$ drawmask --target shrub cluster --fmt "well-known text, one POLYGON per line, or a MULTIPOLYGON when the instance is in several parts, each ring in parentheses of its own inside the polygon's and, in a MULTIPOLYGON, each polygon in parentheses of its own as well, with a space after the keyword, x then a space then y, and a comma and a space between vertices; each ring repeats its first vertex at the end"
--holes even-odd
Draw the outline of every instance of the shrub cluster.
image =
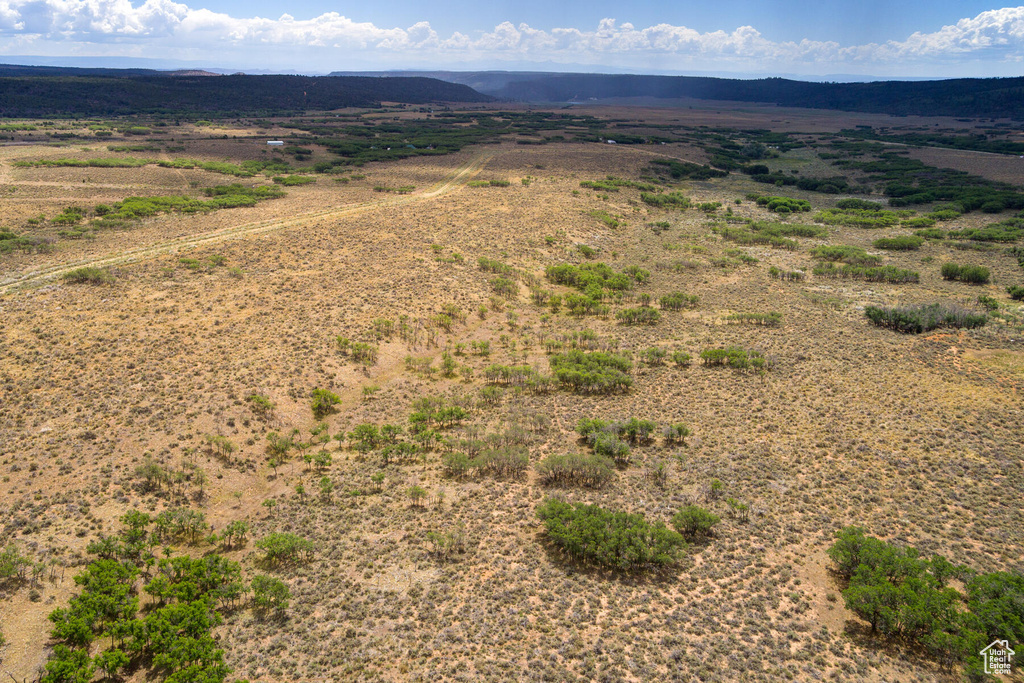
POLYGON ((230 672, 211 630, 222 622, 216 606, 237 601, 243 593, 239 565, 215 554, 195 559, 185 556, 158 559, 152 554, 147 529, 151 521, 147 514, 131 511, 120 518, 126 529, 119 535, 90 545, 91 551, 101 551, 106 556, 93 561, 74 579, 83 591, 71 599, 68 607, 54 610, 48 617, 53 624, 51 637, 57 641, 41 679, 43 683, 88 682, 101 669, 112 680, 122 671, 147 665, 164 680, 222 682, 230 672), (156 567, 148 570, 143 590, 158 602, 143 615, 139 613, 139 599, 134 587, 142 567, 156 567), (111 646, 89 656, 99 635, 110 638, 111 646))
POLYGON ((840 225, 844 226, 870 229, 897 226, 902 219, 907 218, 913 215, 914 211, 895 211, 879 208, 875 209, 859 208, 836 208, 821 211, 814 216, 814 221, 829 225, 840 225))
POLYGON ((538 517, 543 521, 548 538, 573 560, 597 564, 618 570, 633 571, 653 566, 663 566, 675 562, 685 544, 683 537, 660 522, 651 524, 642 515, 604 509, 596 505, 570 504, 551 497, 537 508, 538 517))
POLYGON ((916 334, 942 327, 963 328, 971 329, 983 326, 988 321, 985 314, 975 313, 959 307, 937 303, 900 307, 888 307, 866 306, 865 314, 871 322, 880 327, 886 327, 905 334, 916 334))
POLYGON ((41 253, 51 251, 52 249, 52 244, 43 238, 21 235, 15 233, 6 228, 0 227, 0 254, 9 253, 16 250, 27 252, 36 251, 41 253))
POLYGON ((1014 285, 1007 287, 1007 292, 1013 300, 1024 300, 1024 285, 1014 285))
POLYGON ((795 240, 783 237, 780 235, 765 231, 755 231, 750 228, 758 224, 749 224, 748 226, 740 227, 723 226, 714 228, 714 231, 726 239, 741 245, 767 245, 777 248, 792 250, 798 249, 799 245, 795 240))
POLYGON ((898 284, 919 282, 919 273, 890 265, 871 267, 845 264, 838 268, 834 262, 818 263, 812 271, 814 275, 822 277, 846 279, 858 279, 873 282, 884 282, 898 284))
POLYGON ((873 632, 892 638, 899 638, 917 647, 922 647, 948 671, 954 664, 971 659, 967 672, 973 680, 982 677, 976 655, 988 643, 997 639, 1007 639, 1013 642, 1024 642, 1024 620, 1021 608, 1024 603, 1024 574, 1005 572, 976 574, 968 568, 954 566, 942 554, 922 559, 916 548, 897 546, 866 535, 860 527, 847 527, 837 532, 835 543, 827 550, 839 574, 849 582, 842 594, 847 607, 869 623, 873 632), (965 590, 964 594, 948 583, 953 578, 960 580, 965 590))
POLYGON ((640 196, 641 201, 652 206, 663 209, 687 209, 691 207, 691 202, 690 198, 677 191, 662 193, 654 193, 642 192, 640 196))
POLYGON ((809 201, 779 196, 757 196, 754 200, 758 205, 762 206, 775 213, 785 214, 792 213, 808 212, 812 209, 809 201))
POLYGON ((624 309, 616 313, 616 317, 623 325, 637 325, 641 324, 650 325, 655 325, 660 321, 661 315, 656 309, 646 306, 631 308, 624 309))
POLYGON ((771 368, 771 363, 761 352, 754 350, 747 350, 737 346, 732 346, 725 348, 711 348, 703 350, 699 356, 706 365, 715 366, 727 366, 735 369, 748 370, 766 370, 771 368))
POLYGON ((726 320, 732 322, 755 324, 772 327, 778 327, 782 322, 782 314, 777 312, 770 312, 768 313, 737 313, 726 316, 726 320))
POLYGON ((769 278, 791 281, 803 281, 807 275, 802 271, 785 271, 775 266, 771 266, 768 271, 769 278))
POLYGON ((95 285, 114 283, 115 277, 106 269, 89 266, 85 266, 69 271, 63 274, 61 279, 65 282, 71 284, 91 284, 95 285))
MULTIPOLYGON (((556 265, 547 267, 545 273, 548 280, 554 283, 574 287, 582 291, 588 291, 595 287, 599 291, 605 289, 622 291, 631 289, 636 278, 624 273, 616 273, 613 269, 602 262, 595 262, 578 265, 566 264, 556 265)), ((639 268, 643 280, 651 274, 639 268), (642 273, 647 273, 645 278, 642 273)))
POLYGON ((297 175, 291 175, 287 176, 276 176, 272 178, 274 183, 285 186, 301 186, 316 183, 317 179, 313 176, 297 175))
POLYGON ((524 388, 536 394, 549 393, 554 387, 554 380, 551 376, 542 375, 529 365, 509 366, 497 364, 492 364, 483 369, 483 376, 488 382, 507 386, 524 388))
POLYGON ((574 453, 562 455, 550 455, 540 462, 536 469, 541 482, 547 485, 574 486, 581 486, 591 488, 600 488, 604 486, 614 478, 614 470, 611 459, 599 454, 579 454, 574 453))
POLYGON ((526 447, 518 444, 511 444, 487 449, 476 452, 473 448, 474 455, 464 452, 452 452, 444 455, 442 461, 446 473, 451 476, 460 478, 475 470, 478 474, 509 478, 518 478, 524 475, 529 465, 529 455, 526 447))
POLYGON ((265 553, 262 560, 271 566, 275 566, 284 563, 299 563, 308 562, 313 556, 314 546, 312 542, 293 533, 283 532, 277 532, 268 535, 256 541, 254 545, 265 553))
POLYGON ((670 294, 660 297, 658 301, 662 309, 675 311, 687 308, 696 308, 699 299, 697 295, 689 295, 682 292, 672 292, 670 294))
POLYGON ((695 505, 689 505, 680 509, 672 519, 672 525, 678 532, 689 540, 693 540, 710 535, 714 526, 720 521, 719 517, 705 509, 695 505))
POLYGON ((982 266, 972 265, 961 265, 950 262, 942 264, 941 271, 942 277, 947 280, 956 280, 971 284, 983 284, 989 282, 990 272, 988 268, 982 266))
POLYGON ((592 352, 588 353, 578 350, 571 350, 566 353, 553 355, 549 360, 554 375, 561 385, 577 393, 613 393, 626 391, 632 386, 633 380, 629 374, 632 369, 632 363, 629 359, 619 355, 603 352, 592 352))

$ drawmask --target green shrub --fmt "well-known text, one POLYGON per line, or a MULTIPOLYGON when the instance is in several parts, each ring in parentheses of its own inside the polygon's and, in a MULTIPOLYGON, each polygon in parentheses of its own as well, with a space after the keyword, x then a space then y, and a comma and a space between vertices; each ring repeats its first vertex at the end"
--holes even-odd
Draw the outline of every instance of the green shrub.
POLYGON ((526 447, 513 445, 500 448, 486 450, 482 452, 475 458, 471 460, 470 465, 482 474, 507 478, 518 478, 524 476, 529 465, 529 454, 526 447))
POLYGON ((272 178, 274 183, 285 186, 300 186, 318 182, 316 178, 311 176, 297 175, 291 175, 289 176, 276 176, 272 178))
POLYGON ((314 548, 314 543, 293 533, 283 532, 269 534, 255 542, 256 547, 264 552, 263 561, 274 567, 281 563, 297 563, 306 562, 313 558, 314 548))
POLYGON ((695 308, 698 303, 698 297, 695 295, 688 295, 682 292, 673 292, 659 298, 659 304, 662 309, 675 311, 685 308, 695 308))
POLYGON ((770 369, 771 365, 768 360, 761 352, 754 350, 747 350, 737 346, 732 346, 725 348, 711 348, 703 350, 699 356, 706 365, 715 366, 727 366, 735 369, 750 370, 765 370, 770 369))
POLYGON ((941 274, 944 279, 951 280, 956 280, 971 284, 983 284, 989 282, 990 272, 988 268, 982 266, 972 265, 961 265, 950 262, 942 264, 941 270, 941 274))
POLYGON ((814 215, 814 221, 830 225, 838 225, 861 228, 873 228, 892 227, 898 225, 902 219, 907 218, 913 215, 913 211, 895 211, 883 209, 849 209, 838 208, 824 210, 814 215))
POLYGON ((755 324, 772 327, 776 327, 782 324, 782 314, 777 312, 771 312, 767 313, 737 313, 726 316, 725 321, 755 324))
POLYGON ((606 510, 595 505, 569 504, 551 497, 537 508, 538 517, 543 521, 548 538, 572 559, 626 571, 634 571, 653 566, 663 566, 675 562, 685 544, 682 536, 659 523, 649 523, 642 515, 606 510))
POLYGON ((755 199, 757 204, 764 207, 773 212, 783 214, 806 212, 811 211, 811 206, 808 201, 778 196, 760 196, 755 199))
POLYGON ((803 281, 807 275, 802 271, 784 271, 775 266, 771 266, 768 271, 768 275, 770 278, 790 281, 803 281))
POLYGON ((923 237, 916 236, 900 236, 889 238, 880 238, 873 241, 872 244, 876 249, 893 250, 916 250, 920 248, 925 241, 923 237))
POLYGON ((858 279, 873 282, 884 282, 898 284, 919 282, 919 273, 889 265, 874 267, 867 267, 845 264, 841 267, 837 267, 834 263, 819 263, 812 271, 815 276, 831 278, 852 279, 858 279))
POLYGON ((62 280, 67 283, 72 284, 91 284, 96 285, 112 283, 116 280, 108 270, 95 267, 82 267, 67 272, 62 275, 62 280))
POLYGON ((1024 285, 1014 285, 1007 287, 1007 292, 1013 300, 1024 300, 1024 285))
POLYGON ((511 299, 516 297, 519 292, 519 286, 515 281, 501 277, 496 277, 490 281, 491 289, 500 296, 511 299))
POLYGON ((631 448, 628 444, 620 440, 618 436, 614 433, 603 431, 591 433, 588 437, 588 441, 593 448, 596 455, 611 459, 618 465, 625 467, 631 462, 631 448))
POLYGON ((670 359, 672 362, 681 367, 686 367, 692 364, 692 358, 690 354, 682 351, 677 350, 671 354, 670 359))
POLYGON ((691 205, 691 200, 680 192, 674 191, 665 193, 652 193, 642 192, 640 196, 641 201, 652 206, 663 209, 688 209, 691 205))
POLYGON ((285 583, 278 578, 261 575, 257 575, 252 578, 251 585, 253 607, 258 612, 264 614, 271 612, 281 613, 287 609, 291 596, 290 591, 285 583))
POLYGON ((741 245, 766 245, 776 248, 795 250, 799 248, 799 243, 792 239, 768 232, 750 230, 750 226, 740 227, 714 227, 714 231, 725 239, 741 245))
POLYGON ((891 638, 898 638, 919 647, 948 669, 964 659, 973 660, 986 643, 999 638, 1019 642, 1024 636, 1024 623, 1021 607, 1024 602, 1024 574, 1003 572, 974 575, 968 569, 956 567, 943 556, 921 557, 915 547, 902 547, 868 536, 858 527, 846 527, 836 533, 836 542, 827 550, 839 574, 849 581, 843 595, 847 607, 870 624, 872 632, 891 638), (964 582, 966 596, 947 583, 952 576, 969 577, 964 582))
POLYGON ((563 354, 552 355, 549 361, 555 377, 562 386, 578 393, 613 393, 626 391, 632 386, 633 380, 629 374, 632 369, 632 362, 623 356, 602 352, 587 353, 579 350, 573 350, 563 354))
POLYGON ((963 328, 970 329, 983 326, 987 321, 987 315, 972 312, 958 307, 937 303, 903 307, 888 307, 866 306, 865 314, 871 322, 880 327, 886 327, 905 334, 914 334, 921 333, 942 327, 963 328))
POLYGON ((598 220, 608 227, 614 229, 621 226, 620 217, 615 216, 604 210, 593 210, 587 213, 588 215, 598 220))
POLYGON ((611 460, 599 454, 583 455, 573 453, 564 455, 550 455, 540 462, 536 469, 540 480, 544 485, 581 486, 591 488, 601 488, 611 481, 615 475, 611 460))
POLYGON ((884 205, 878 202, 870 201, 857 198, 848 198, 837 201, 836 207, 840 209, 850 209, 876 211, 884 209, 884 205))
POLYGON ((685 438, 691 434, 691 430, 686 425, 681 423, 666 426, 662 431, 663 435, 665 439, 666 445, 673 445, 679 443, 685 443, 685 438))
POLYGON ((632 308, 624 309, 616 313, 616 317, 623 325, 637 325, 641 324, 648 325, 655 325, 660 321, 661 315, 656 309, 649 307, 632 308))
POLYGON ((688 539, 692 540, 710 535, 714 526, 720 521, 719 517, 705 509, 695 505, 689 505, 680 509, 672 518, 672 524, 676 531, 688 539))
POLYGON ((315 388, 312 393, 312 397, 311 406, 313 414, 316 419, 320 419, 335 411, 334 406, 340 403, 341 399, 335 394, 325 389, 315 388))
POLYGON ((947 234, 945 231, 939 228, 927 228, 914 231, 914 235, 925 239, 942 240, 946 238, 947 234))

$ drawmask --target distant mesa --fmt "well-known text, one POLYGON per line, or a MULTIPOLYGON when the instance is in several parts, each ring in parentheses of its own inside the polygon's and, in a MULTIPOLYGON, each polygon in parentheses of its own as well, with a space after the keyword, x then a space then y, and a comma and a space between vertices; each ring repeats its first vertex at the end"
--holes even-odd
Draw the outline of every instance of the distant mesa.
POLYGON ((484 94, 503 100, 545 104, 568 104, 606 102, 630 98, 669 100, 693 99, 767 103, 788 107, 825 109, 897 115, 946 116, 1024 119, 1024 78, 983 78, 936 80, 828 83, 800 81, 781 78, 739 79, 708 77, 569 73, 515 72, 394 71, 390 72, 335 72, 331 75, 404 77, 414 74, 467 85, 484 94))
POLYGON ((495 98, 480 93, 465 85, 420 76, 400 78, 342 77, 312 77, 289 75, 220 75, 204 70, 161 72, 145 69, 91 69, 0 65, 0 116, 25 118, 69 115, 108 116, 112 115, 184 113, 284 113, 311 110, 330 110, 348 107, 377 107, 382 101, 412 104, 490 102, 495 98))

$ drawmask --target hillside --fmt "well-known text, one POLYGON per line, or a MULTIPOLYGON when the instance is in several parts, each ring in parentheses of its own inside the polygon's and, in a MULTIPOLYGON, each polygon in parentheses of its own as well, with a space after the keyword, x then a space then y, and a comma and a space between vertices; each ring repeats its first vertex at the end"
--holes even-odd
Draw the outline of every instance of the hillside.
POLYGON ((329 110, 347 107, 373 107, 384 101, 417 104, 441 102, 486 102, 492 99, 465 86, 422 77, 389 79, 362 77, 247 76, 235 75, 213 77, 206 75, 175 76, 105 70, 95 75, 77 75, 75 69, 65 69, 49 75, 24 75, 6 76, 0 69, 0 117, 109 116, 152 113, 178 114, 241 113, 269 113, 305 110, 329 110))
MULTIPOLYGON (((455 72, 435 71, 418 74, 452 82, 466 84, 481 92, 500 99, 536 103, 554 103, 604 101, 622 98, 689 99, 769 103, 788 107, 815 108, 905 116, 910 115, 1024 119, 1024 78, 959 79, 920 81, 882 81, 858 83, 822 83, 775 78, 755 79, 734 79, 707 77, 518 72, 455 72)), ((379 76, 409 75, 416 72, 371 72, 379 76)), ((352 76, 358 72, 343 72, 352 76)))

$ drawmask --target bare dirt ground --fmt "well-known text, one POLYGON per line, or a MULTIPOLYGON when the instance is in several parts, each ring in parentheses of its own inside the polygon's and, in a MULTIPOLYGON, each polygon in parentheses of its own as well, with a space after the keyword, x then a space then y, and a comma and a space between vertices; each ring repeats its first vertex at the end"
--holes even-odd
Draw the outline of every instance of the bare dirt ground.
MULTIPOLYGON (((954 680, 935 665, 893 643, 877 642, 844 606, 825 554, 835 531, 848 523, 984 571, 1019 568, 1022 550, 1024 331, 998 320, 976 331, 903 336, 868 325, 862 306, 944 300, 973 306, 981 293, 1012 309, 1004 288, 1023 279, 1018 265, 998 252, 971 253, 970 260, 992 268, 993 283, 974 287, 940 278, 940 262, 965 258, 940 243, 886 255, 886 262, 921 271, 919 285, 769 279, 768 267, 811 271, 810 247, 826 243, 870 247, 879 232, 839 227, 793 251, 743 247, 758 263, 742 264, 700 211, 655 211, 630 189, 604 195, 580 187, 581 180, 640 177, 654 155, 702 161, 694 148, 563 144, 525 146, 509 143, 361 168, 363 179, 341 184, 326 176, 255 207, 194 216, 164 215, 85 241, 59 241, 55 253, 0 255, 0 536, 61 568, 52 580, 11 588, 0 599, 1 667, 18 680, 35 677, 47 655, 48 612, 68 602, 88 542, 118 528, 117 517, 132 508, 156 512, 181 503, 202 511, 215 529, 245 518, 254 538, 289 530, 316 542, 314 562, 276 570, 294 594, 286 619, 262 621, 246 608, 228 613, 217 633, 235 677, 261 681, 594 680, 954 680), (309 434, 313 388, 333 390, 343 401, 326 421, 333 436, 364 422, 406 424, 415 398, 444 395, 468 406, 472 424, 448 436, 521 427, 529 432, 530 459, 584 449, 571 430, 582 417, 651 419, 661 426, 684 422, 694 431, 685 446, 643 445, 605 490, 547 489, 538 480, 452 479, 443 472, 440 452, 398 465, 330 443, 333 462, 325 473, 311 472, 296 453, 279 469, 266 464, 267 432, 309 434), (533 509, 554 493, 667 521, 681 505, 698 500, 724 517, 715 538, 689 548, 679 567, 637 578, 569 564, 545 540, 533 509), (634 264, 652 272, 642 291, 656 298, 677 290, 699 296, 695 311, 665 313, 655 327, 624 327, 612 317, 576 317, 533 304, 526 286, 512 300, 496 300, 477 258, 497 259, 542 280, 546 265, 582 261, 580 243, 618 270, 634 264), (616 396, 535 395, 510 389, 485 401, 483 369, 492 363, 527 364, 549 373, 544 343, 585 329, 635 357, 634 390, 616 396), (762 350, 775 364, 763 376, 701 366, 646 365, 638 355, 650 346, 689 352, 733 344, 762 350), (372 322, 408 320, 419 338, 379 340, 380 359, 365 370, 337 351, 336 336, 371 342, 372 322), (432 556, 426 533, 464 528, 468 550, 446 563, 432 556), (135 469, 149 458, 182 476, 179 486, 145 493, 135 469), (103 286, 65 284, 58 275, 80 265, 108 266, 118 280, 103 286), (713 478, 752 510, 748 521, 704 497, 713 478), (778 328, 728 323, 729 313, 771 311, 784 316, 778 328), (329 501, 295 494, 296 483, 311 491, 324 473, 336 484, 329 501), (448 331, 429 324, 447 303, 467 314, 448 331), (207 448, 205 435, 225 435, 238 449, 226 460, 207 448), (257 392, 277 405, 271 418, 256 416, 246 398, 257 392), (453 378, 436 371, 446 350, 461 366, 453 378), (426 488, 430 503, 413 507, 406 492, 412 484, 426 488), (408 196, 373 192, 375 184, 416 187, 408 196), (433 359, 429 375, 410 370, 409 356, 433 359), (614 230, 591 215, 599 209, 621 218, 614 230), (508 187, 469 187, 468 180, 510 180, 508 187), (658 462, 669 467, 663 486, 649 475, 658 462), (473 351, 479 341, 490 342, 489 358, 473 351), (369 478, 378 471, 386 476, 379 492, 369 478), (205 264, 190 270, 183 256, 205 264)), ((96 156, 94 150, 0 147, 0 209, 11 225, 72 203, 114 202, 132 194, 190 193, 228 180, 206 172, 164 169, 14 168, 11 161, 50 155, 96 156)), ((593 107, 594 115, 799 130, 812 119, 773 109, 640 110, 593 107)), ((743 176, 679 186, 696 201, 721 201, 741 216, 775 218, 743 197, 755 187, 743 176)), ((243 159, 255 139, 201 142, 184 154, 243 159)), ((871 118, 829 113, 812 125, 842 127, 871 118)), ((251 545, 226 553, 254 573, 257 553, 251 545)), ((836 198, 787 190, 786 194, 829 207, 836 198)), ((197 555, 213 548, 182 546, 197 555)))

